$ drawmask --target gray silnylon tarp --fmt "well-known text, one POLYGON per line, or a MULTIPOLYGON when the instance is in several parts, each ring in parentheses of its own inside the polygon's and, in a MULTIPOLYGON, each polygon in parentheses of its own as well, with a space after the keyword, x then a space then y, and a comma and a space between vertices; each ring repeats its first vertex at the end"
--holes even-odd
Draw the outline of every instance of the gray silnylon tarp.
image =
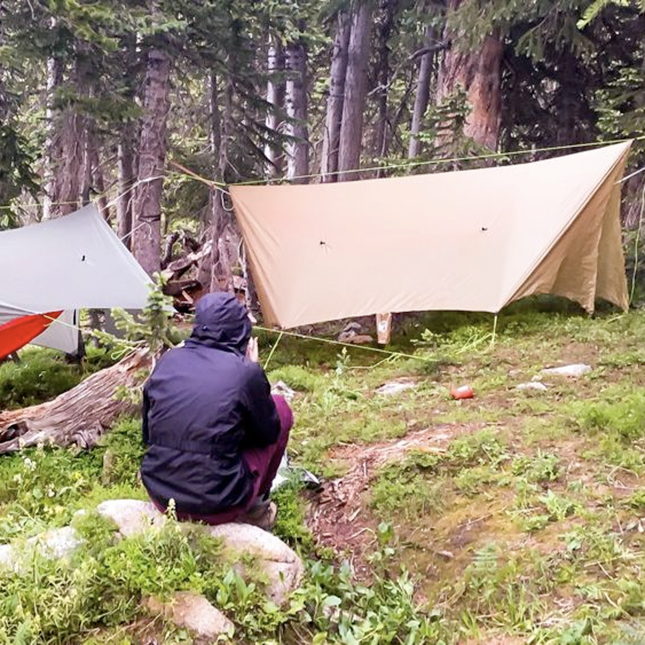
MULTIPOLYGON (((142 309, 147 302, 151 280, 98 212, 95 205, 91 204, 76 212, 61 218, 7 231, 0 232, 0 274, 3 278, 0 284, 0 324, 25 315, 65 310, 60 321, 68 323, 75 310, 90 308, 106 309, 111 308, 142 309)), ((76 330, 68 325, 57 322, 33 342, 70 351, 70 344, 75 345, 76 330)))

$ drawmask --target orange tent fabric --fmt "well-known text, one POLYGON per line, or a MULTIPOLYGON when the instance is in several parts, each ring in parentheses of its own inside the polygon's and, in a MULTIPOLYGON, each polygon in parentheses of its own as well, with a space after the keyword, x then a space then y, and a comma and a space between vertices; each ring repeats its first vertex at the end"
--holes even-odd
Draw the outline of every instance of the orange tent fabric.
POLYGON ((58 311, 42 314, 29 315, 14 319, 0 326, 0 359, 4 358, 13 352, 19 349, 42 333, 57 318, 61 315, 62 311, 58 311))

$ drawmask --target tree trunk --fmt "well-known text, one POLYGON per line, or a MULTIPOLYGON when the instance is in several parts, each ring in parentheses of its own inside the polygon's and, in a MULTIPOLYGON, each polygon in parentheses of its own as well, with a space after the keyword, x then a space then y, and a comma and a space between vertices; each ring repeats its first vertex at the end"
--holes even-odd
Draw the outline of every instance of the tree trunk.
POLYGON ((348 57, 340 137, 338 168, 340 181, 358 179, 358 172, 347 172, 359 168, 360 162, 367 79, 367 68, 369 57, 369 40, 371 28, 372 8, 370 0, 363 0, 354 8, 348 51, 348 57))
MULTIPOLYGON (((90 130, 90 119, 77 104, 72 103, 64 107, 58 121, 60 127, 57 133, 58 142, 55 148, 60 156, 53 166, 54 177, 51 183, 52 191, 51 217, 64 216, 77 210, 88 198, 91 171, 88 157, 90 130)), ((87 44, 77 43, 75 50, 76 58, 72 76, 69 80, 70 89, 80 98, 90 98, 92 94, 92 65, 87 44)))
MULTIPOLYGON (((265 125, 269 131, 268 136, 276 136, 281 120, 281 112, 284 101, 285 88, 282 76, 284 72, 284 54, 280 40, 274 40, 269 46, 267 58, 267 70, 269 77, 267 84, 267 93, 266 100, 269 105, 266 118, 265 125)), ((267 160, 266 169, 267 176, 274 177, 281 174, 282 147, 274 142, 268 141, 264 148, 264 153, 267 160)))
POLYGON ((111 217, 110 211, 105 194, 105 185, 103 169, 100 159, 96 132, 94 131, 92 135, 89 154, 91 169, 91 180, 93 188, 98 195, 97 200, 97 206, 102 216, 106 221, 110 221, 111 217))
MULTIPOLYGON (((429 100, 433 66, 435 55, 433 52, 428 52, 421 57, 417 81, 417 87, 410 130, 410 138, 408 152, 408 158, 414 158, 419 156, 421 150, 420 141, 418 136, 421 131, 422 122, 426 111, 429 100)), ((433 27, 427 26, 424 35, 424 47, 431 48, 435 35, 433 27)))
MULTIPOLYGON (((210 262, 211 268, 210 282, 208 286, 210 291, 228 290, 232 288, 232 276, 230 263, 225 251, 226 247, 223 238, 231 222, 231 215, 224 206, 222 190, 212 187, 209 198, 211 217, 211 233, 212 245, 210 262)), ((233 89, 232 80, 228 77, 225 81, 224 90, 221 102, 220 135, 220 142, 217 166, 217 179, 224 182, 228 166, 228 151, 232 128, 233 89)))
POLYGON ((323 183, 337 181, 338 156, 344 97, 345 79, 347 67, 349 38, 351 30, 351 20, 348 13, 340 10, 337 20, 337 29, 333 47, 325 125, 323 140, 321 164, 321 179, 323 183))
POLYGON ((137 183, 134 195, 132 245, 134 255, 148 274, 152 275, 160 270, 161 222, 161 210, 163 179, 166 151, 166 126, 170 103, 169 91, 170 87, 169 81, 171 62, 167 51, 162 47, 151 49, 148 54, 143 103, 143 115, 139 140, 137 183))
POLYGON ((117 234, 130 251, 132 247, 132 209, 134 196, 133 189, 135 178, 132 142, 135 138, 136 128, 133 122, 122 123, 117 155, 117 178, 118 196, 116 202, 117 234))
POLYGON ((60 116, 58 130, 55 136, 54 150, 58 152, 58 158, 53 160, 52 168, 54 176, 50 184, 51 188, 50 192, 51 204, 49 216, 55 218, 69 214, 78 209, 82 186, 84 148, 85 144, 85 135, 82 120, 77 112, 71 107, 67 107, 60 116))
MULTIPOLYGON (((458 34, 445 34, 444 40, 452 42, 452 46, 445 54, 438 81, 437 103, 440 103, 460 86, 466 91, 470 112, 466 119, 464 135, 492 150, 497 150, 501 121, 501 63, 503 51, 503 45, 499 32, 495 31, 485 37, 477 52, 465 52, 457 49, 458 34)), ((463 0, 449 0, 448 11, 455 11, 463 0)))
POLYGON ((0 454, 17 451, 23 448, 40 444, 66 446, 75 444, 85 448, 93 447, 100 436, 110 429, 118 417, 135 412, 138 406, 126 398, 116 396, 119 391, 125 388, 129 393, 142 385, 143 380, 142 371, 146 373, 152 361, 148 348, 138 350, 111 367, 97 372, 70 390, 62 394, 52 401, 18 410, 0 412, 0 454))
POLYGON ((302 177, 309 174, 308 154, 309 150, 307 119, 306 71, 306 52, 304 46, 301 42, 287 44, 285 53, 286 67, 288 74, 286 82, 286 108, 288 119, 287 134, 294 139, 287 144, 287 177, 291 179, 301 177, 293 181, 296 183, 306 183, 307 179, 302 177))
POLYGON ((213 170, 216 174, 219 167, 220 153, 222 145, 222 137, 221 118, 219 105, 218 82, 217 76, 213 71, 209 76, 209 94, 208 98, 210 122, 209 143, 213 162, 213 170))
MULTIPOLYGON (((50 219, 52 215, 52 205, 54 190, 54 179, 60 154, 58 147, 58 113, 54 108, 55 94, 62 82, 63 76, 63 64, 60 58, 52 56, 47 61, 46 96, 46 124, 45 157, 43 183, 45 187, 45 194, 43 202, 43 219, 50 219)), ((52 30, 56 25, 56 19, 52 18, 50 24, 52 30)))
MULTIPOLYGON (((378 113, 374 135, 374 153, 376 157, 385 157, 389 147, 388 101, 390 78, 389 41, 394 25, 394 18, 398 5, 398 0, 380 0, 376 24, 377 38, 377 86, 376 98, 378 113)), ((376 175, 381 177, 383 171, 379 170, 376 175)))
POLYGON ((82 138, 81 142, 82 148, 81 175, 80 198, 81 205, 84 206, 90 203, 91 194, 93 190, 92 177, 92 148, 93 144, 92 119, 86 115, 78 119, 82 129, 82 138))

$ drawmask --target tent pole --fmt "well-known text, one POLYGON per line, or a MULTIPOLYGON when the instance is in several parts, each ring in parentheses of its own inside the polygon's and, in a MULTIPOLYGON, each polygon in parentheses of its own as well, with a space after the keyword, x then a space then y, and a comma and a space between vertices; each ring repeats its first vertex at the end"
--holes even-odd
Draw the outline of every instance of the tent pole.
POLYGON ((491 348, 494 347, 496 341, 496 337, 498 320, 498 314, 495 314, 494 316, 493 333, 492 331, 491 345, 490 343, 491 348))

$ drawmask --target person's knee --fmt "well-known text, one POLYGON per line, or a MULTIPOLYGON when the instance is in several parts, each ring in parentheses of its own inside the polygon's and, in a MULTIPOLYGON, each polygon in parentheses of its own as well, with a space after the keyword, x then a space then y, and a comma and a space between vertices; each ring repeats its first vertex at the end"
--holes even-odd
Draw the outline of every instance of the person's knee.
POLYGON ((294 421, 293 413, 291 408, 285 397, 276 393, 273 397, 280 420, 283 431, 288 431, 292 428, 294 421))

